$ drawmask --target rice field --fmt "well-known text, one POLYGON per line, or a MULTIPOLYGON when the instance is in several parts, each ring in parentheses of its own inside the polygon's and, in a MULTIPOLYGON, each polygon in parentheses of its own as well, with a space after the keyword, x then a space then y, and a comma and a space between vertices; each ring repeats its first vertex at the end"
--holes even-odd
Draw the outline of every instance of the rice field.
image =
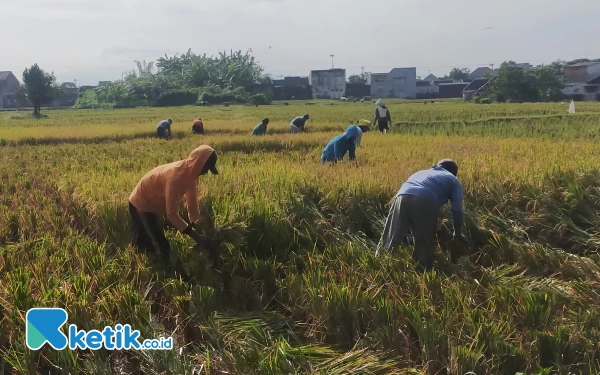
POLYGON ((373 104, 316 102, 254 107, 205 107, 47 111, 48 118, 36 121, 18 112, 0 112, 0 372, 8 374, 375 374, 600 374, 600 153, 595 136, 600 136, 600 103, 577 103, 577 114, 567 115, 568 103, 478 105, 448 102, 433 103, 392 101, 389 105, 394 125, 386 136, 374 131, 364 134, 355 161, 322 166, 319 158, 325 144, 355 120, 373 118, 373 104), (192 280, 184 279, 131 246, 127 198, 139 179, 154 166, 184 158, 199 144, 209 144, 219 152, 219 174, 200 177, 199 198, 205 218, 210 213, 227 240, 220 250, 224 261, 220 270, 213 270, 206 254, 193 246, 191 240, 173 231, 167 231, 174 257, 181 260, 192 280), (391 198, 409 175, 446 157, 456 159, 465 193, 465 224, 468 247, 452 243, 447 207, 440 218, 435 271, 426 275, 415 273, 409 247, 397 254, 374 257, 391 198), (47 346, 35 352, 25 346, 25 314, 32 307, 63 307, 69 312, 69 323, 84 329, 100 329, 107 325, 130 323, 145 338, 173 336, 175 349, 166 351, 56 351, 47 346), (168 142, 153 138, 157 121, 172 117, 175 138, 168 142), (289 120, 308 112, 307 134, 288 135, 289 120), (272 119, 266 137, 249 137, 250 130, 264 117, 272 119), (190 134, 192 119, 201 116, 207 133, 202 136, 190 134))

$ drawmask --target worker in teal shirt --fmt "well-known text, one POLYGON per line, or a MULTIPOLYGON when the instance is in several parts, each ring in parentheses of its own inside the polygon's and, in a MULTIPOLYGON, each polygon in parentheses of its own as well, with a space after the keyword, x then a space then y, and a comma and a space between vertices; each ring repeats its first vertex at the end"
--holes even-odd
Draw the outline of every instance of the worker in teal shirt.
MULTIPOLYGON (((458 167, 452 159, 443 159, 430 169, 416 172, 405 182, 397 193, 387 218, 383 235, 383 248, 388 251, 404 243, 406 235, 410 229, 414 238, 415 246, 413 257, 427 271, 432 270, 436 241, 437 221, 440 208, 450 200, 454 231, 454 238, 466 242, 462 233, 463 217, 463 188, 457 177, 458 167)), ((376 253, 380 253, 381 242, 376 253)))
POLYGON ((350 125, 344 134, 335 137, 328 143, 323 152, 321 158, 322 164, 329 162, 336 162, 342 160, 347 152, 350 160, 356 160, 355 149, 360 143, 362 135, 360 128, 354 125, 350 125))
POLYGON ((268 118, 264 118, 261 123, 257 125, 256 126, 251 133, 251 135, 262 136, 260 135, 265 135, 267 130, 267 126, 269 122, 269 120, 268 118))

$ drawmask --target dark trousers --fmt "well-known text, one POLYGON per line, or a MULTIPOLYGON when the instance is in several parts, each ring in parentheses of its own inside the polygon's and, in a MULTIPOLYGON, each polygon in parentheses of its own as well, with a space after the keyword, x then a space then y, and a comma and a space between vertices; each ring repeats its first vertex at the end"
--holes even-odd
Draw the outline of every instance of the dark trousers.
POLYGON ((157 127, 157 135, 160 139, 165 138, 165 139, 167 138, 165 132, 166 134, 166 129, 164 128, 159 127, 158 129, 157 127))
POLYGON ((146 213, 138 212, 136 208, 129 201, 129 209, 132 222, 132 229, 134 240, 134 245, 140 250, 153 254, 158 254, 164 262, 168 263, 170 256, 170 246, 169 242, 165 236, 163 227, 160 224, 158 216, 152 213, 146 213))
POLYGON ((197 134, 204 134, 204 128, 198 125, 193 125, 192 128, 192 133, 197 134))
POLYGON ((380 121, 382 120, 378 121, 378 125, 379 131, 383 133, 384 129, 389 129, 388 122, 389 121, 380 121))
POLYGON ((413 253, 413 258, 426 270, 430 270, 433 266, 436 243, 436 237, 437 221, 439 210, 430 200, 412 195, 399 195, 395 199, 387 218, 383 235, 383 249, 389 251, 398 246, 406 244, 406 236, 410 230, 414 238, 415 246, 413 253))

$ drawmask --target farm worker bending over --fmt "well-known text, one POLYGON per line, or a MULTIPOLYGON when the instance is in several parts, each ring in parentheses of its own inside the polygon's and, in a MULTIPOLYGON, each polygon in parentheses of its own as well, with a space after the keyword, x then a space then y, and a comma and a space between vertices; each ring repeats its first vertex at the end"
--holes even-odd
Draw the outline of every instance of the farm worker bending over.
POLYGON ((347 152, 349 156, 349 160, 355 160, 355 149, 360 143, 362 132, 359 127, 352 125, 347 128, 345 133, 334 138, 328 143, 323 152, 321 158, 322 164, 329 162, 334 162, 341 161, 347 152))
POLYGON ((136 246, 144 250, 154 250, 161 255, 164 262, 169 262, 170 254, 170 246, 163 229, 159 224, 158 215, 166 215, 166 217, 173 226, 199 243, 204 243, 205 238, 194 230, 196 224, 200 217, 198 201, 198 177, 207 174, 209 170, 214 175, 219 174, 216 167, 217 157, 215 150, 206 145, 202 145, 191 152, 187 159, 182 160, 159 166, 148 172, 138 183, 129 197, 129 208, 133 226, 132 228, 136 246), (178 214, 179 201, 185 197, 189 219, 191 224, 187 224, 178 214), (154 244, 158 245, 159 249, 155 249, 154 244))
MULTIPOLYGON (((398 246, 403 242, 408 231, 412 232, 415 244, 413 256, 425 270, 430 271, 433 265, 436 240, 437 218, 441 207, 450 199, 453 219, 454 237, 465 241, 462 231, 463 215, 463 192, 461 184, 457 178, 458 166, 453 160, 444 159, 430 169, 417 172, 410 177, 402 186, 396 195, 394 201, 387 218, 383 235, 383 247, 388 251, 398 246)), ((376 253, 380 253, 380 243, 376 253)))
POLYGON ((292 134, 298 133, 301 132, 305 132, 305 122, 310 118, 308 114, 303 115, 305 116, 299 116, 293 119, 291 123, 290 124, 290 129, 292 134))
POLYGON ((164 120, 160 121, 157 127, 157 134, 160 139, 164 138, 167 139, 171 138, 171 127, 172 121, 173 120, 169 119, 168 120, 164 120))
POLYGON ((389 126, 391 123, 391 117, 389 109, 386 106, 382 99, 378 99, 375 104, 376 105, 375 118, 373 125, 378 122, 379 131, 385 133, 389 130, 389 126))
POLYGON ((203 122, 201 118, 197 118, 199 119, 193 121, 192 128, 192 133, 197 134, 204 134, 204 131, 203 122))
POLYGON ((264 118, 261 123, 257 125, 256 126, 251 133, 251 135, 261 136, 266 134, 267 128, 268 122, 269 124, 269 120, 268 118, 264 118))

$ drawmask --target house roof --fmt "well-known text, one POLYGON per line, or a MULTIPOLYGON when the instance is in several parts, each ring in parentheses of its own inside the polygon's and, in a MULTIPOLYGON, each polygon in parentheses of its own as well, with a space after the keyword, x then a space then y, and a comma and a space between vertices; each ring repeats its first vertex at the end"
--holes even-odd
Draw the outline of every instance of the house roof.
POLYGON ((492 71, 489 67, 479 67, 469 74, 469 79, 473 79, 482 77, 484 75, 489 72, 493 72, 492 71))
POLYGON ((345 69, 339 68, 334 68, 336 69, 331 69, 315 70, 311 70, 311 74, 314 73, 331 72, 345 72, 345 69))
POLYGON ((467 85, 464 90, 467 91, 474 91, 478 90, 489 82, 492 79, 486 78, 476 78, 467 85))
POLYGON ((0 81, 3 80, 7 79, 9 75, 13 74, 12 73, 11 71, 0 71, 0 81))
POLYGON ((424 78, 425 81, 429 81, 438 80, 438 77, 434 76, 436 75, 430 74, 428 76, 424 78))
POLYGON ((600 75, 598 76, 597 77, 592 79, 587 82, 589 84, 600 84, 600 75))
POLYGON ((571 65, 567 66, 567 68, 572 67, 584 67, 593 65, 600 64, 600 62, 596 61, 594 62, 584 62, 571 65))

